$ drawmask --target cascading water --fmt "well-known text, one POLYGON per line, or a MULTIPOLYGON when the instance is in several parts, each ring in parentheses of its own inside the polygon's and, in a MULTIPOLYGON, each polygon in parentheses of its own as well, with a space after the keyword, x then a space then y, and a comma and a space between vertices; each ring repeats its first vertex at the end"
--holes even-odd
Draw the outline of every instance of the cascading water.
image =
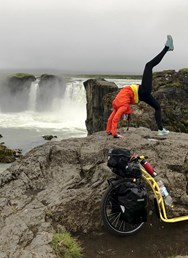
POLYGON ((39 84, 40 78, 37 78, 33 83, 32 81, 29 94, 29 98, 28 109, 32 111, 35 111, 36 106, 37 94, 39 88, 39 84))
POLYGON ((71 81, 66 84, 66 87, 63 98, 54 98, 52 108, 53 112, 56 113, 56 117, 60 123, 60 120, 63 125, 65 125, 63 127, 68 129, 69 127, 69 130, 74 129, 79 130, 85 128, 86 112, 86 97, 85 90, 83 85, 83 81, 71 81))

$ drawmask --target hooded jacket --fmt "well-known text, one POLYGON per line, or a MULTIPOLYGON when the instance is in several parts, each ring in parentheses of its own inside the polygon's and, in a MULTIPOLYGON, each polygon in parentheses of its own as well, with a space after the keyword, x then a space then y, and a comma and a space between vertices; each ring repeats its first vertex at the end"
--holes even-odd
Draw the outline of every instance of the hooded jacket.
POLYGON ((114 108, 117 109, 122 106, 125 106, 127 110, 126 114, 127 113, 128 114, 132 113, 132 111, 130 105, 131 104, 137 104, 139 100, 138 95, 138 90, 139 86, 134 84, 131 85, 123 87, 120 91, 116 96, 112 103, 114 108))

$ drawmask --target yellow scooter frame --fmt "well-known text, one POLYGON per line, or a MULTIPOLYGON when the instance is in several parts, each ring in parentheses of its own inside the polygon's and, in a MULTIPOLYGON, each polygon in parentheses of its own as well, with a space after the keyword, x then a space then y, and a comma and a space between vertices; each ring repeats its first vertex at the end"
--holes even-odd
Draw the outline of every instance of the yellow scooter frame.
POLYGON ((158 185, 154 178, 142 167, 141 168, 142 174, 142 178, 149 184, 152 189, 156 199, 158 207, 160 218, 161 220, 165 222, 169 222, 173 223, 174 222, 178 222, 188 220, 188 215, 184 216, 182 216, 174 218, 167 218, 166 210, 163 198, 160 192, 159 186, 158 185))

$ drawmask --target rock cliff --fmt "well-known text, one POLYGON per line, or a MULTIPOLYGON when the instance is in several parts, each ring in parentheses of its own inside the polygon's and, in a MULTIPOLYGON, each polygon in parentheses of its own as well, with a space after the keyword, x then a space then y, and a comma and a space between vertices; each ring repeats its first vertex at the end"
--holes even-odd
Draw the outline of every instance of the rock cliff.
POLYGON ((112 82, 108 82, 103 79, 98 80, 94 79, 95 80, 91 79, 84 82, 84 86, 86 91, 86 98, 87 102, 86 106, 87 114, 86 125, 88 133, 88 134, 92 134, 94 132, 101 131, 105 130, 105 126, 108 116, 109 112, 106 112, 105 107, 105 105, 103 101, 103 97, 108 94, 113 92, 117 92, 118 88, 116 84, 112 82))
POLYGON ((134 152, 148 156, 149 160, 160 174, 171 194, 175 204, 173 214, 176 216, 188 213, 188 134, 182 133, 171 132, 167 138, 157 138, 155 132, 149 129, 140 127, 141 128, 132 128, 126 133, 122 127, 121 129, 127 137, 122 140, 113 138, 106 135, 104 131, 98 132, 90 136, 78 139, 69 139, 58 142, 53 141, 37 147, 33 149, 18 161, 0 175, 0 258, 28 258, 32 257, 43 258, 55 258, 56 256, 50 246, 50 242, 55 231, 64 228, 72 232, 88 232, 92 230, 99 230, 102 226, 99 209, 100 205, 101 197, 107 186, 107 179, 113 175, 106 164, 108 150, 113 147, 123 147, 131 149, 134 152))
MULTIPOLYGON (((154 73, 153 78, 153 96, 158 100, 161 105, 163 123, 165 127, 171 131, 188 133, 188 69, 182 69, 177 72, 173 70, 166 71, 154 73)), ((118 88, 110 82, 106 81, 96 80, 89 80, 84 82, 86 90, 87 98, 87 119, 86 124, 88 131, 88 135, 101 130, 105 130, 108 117, 111 112, 112 108, 112 101, 118 92, 118 88)), ((131 125, 135 127, 143 126, 151 129, 152 130, 157 130, 156 123, 154 117, 154 110, 149 106, 143 102, 141 102, 137 105, 133 106, 133 113, 131 121, 131 125)), ((121 122, 120 126, 127 126, 122 124, 121 122)))

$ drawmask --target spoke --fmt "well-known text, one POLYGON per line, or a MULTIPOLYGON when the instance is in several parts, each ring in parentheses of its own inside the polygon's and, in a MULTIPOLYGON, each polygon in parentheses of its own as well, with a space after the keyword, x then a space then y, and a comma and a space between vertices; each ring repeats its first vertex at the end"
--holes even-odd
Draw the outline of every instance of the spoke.
POLYGON ((119 215, 116 216, 114 220, 113 222, 112 220, 112 225, 114 225, 114 222, 115 224, 118 219, 118 222, 121 214, 120 212, 119 215))
POLYGON ((111 211, 108 216, 109 218, 109 219, 115 216, 121 212, 115 212, 111 213, 111 211))
POLYGON ((124 220, 121 220, 121 224, 120 224, 119 228, 121 231, 121 227, 123 229, 124 220))
POLYGON ((124 220, 123 222, 123 232, 125 232, 125 228, 126 224, 124 220))

